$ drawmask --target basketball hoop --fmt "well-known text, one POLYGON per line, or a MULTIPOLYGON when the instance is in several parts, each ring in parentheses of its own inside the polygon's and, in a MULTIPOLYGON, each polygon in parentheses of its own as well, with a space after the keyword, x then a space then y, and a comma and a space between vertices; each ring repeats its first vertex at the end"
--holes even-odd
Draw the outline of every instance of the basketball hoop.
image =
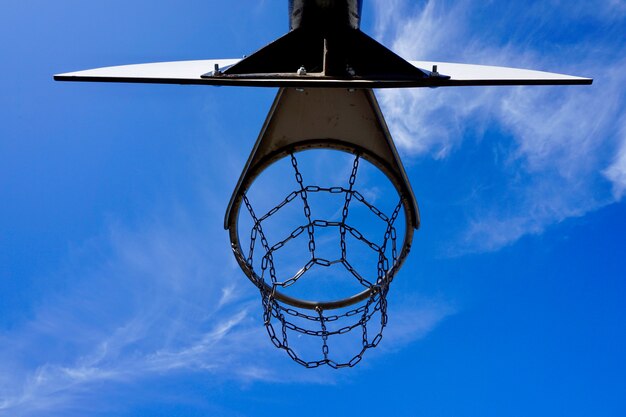
MULTIPOLYGON (((310 368, 326 365, 336 368, 353 366, 360 361, 365 351, 379 343, 387 322, 386 303, 389 286, 410 250, 414 230, 419 227, 419 211, 410 185, 372 90, 376 88, 397 88, 508 85, 580 85, 593 83, 591 78, 513 68, 429 61, 407 61, 360 31, 362 0, 289 0, 290 29, 288 33, 243 59, 220 59, 164 62, 108 67, 54 75, 56 81, 78 81, 276 87, 280 89, 231 198, 223 225, 228 231, 235 258, 246 275, 260 291, 265 325, 273 345, 282 349, 296 362, 310 368), (321 150, 341 151, 354 156, 347 183, 320 186, 312 184, 302 173, 299 164, 300 155, 321 150), (385 210, 357 185, 356 178, 363 161, 369 163, 389 181, 393 190, 383 195, 397 194, 397 204, 385 210), (295 178, 295 188, 276 198, 275 188, 287 179, 285 169, 263 191, 266 199, 277 198, 266 211, 250 199, 251 186, 261 175, 287 159, 291 166, 290 178, 295 178), (358 353, 340 361, 329 346, 340 336, 356 333, 360 328, 358 353), (277 233, 268 233, 267 223, 278 217, 285 219, 287 210, 301 203, 300 219, 295 226, 277 233), (323 286, 338 267, 358 289, 335 297, 332 293, 336 283, 323 286), (337 219, 319 212, 308 200, 318 196, 342 200, 337 219), (310 359, 293 342, 306 336, 321 340, 321 357, 310 359), (352 213, 359 207, 384 226, 380 233, 371 233, 367 223, 356 225, 352 213), (277 259, 285 252, 293 254, 293 258, 302 265, 290 272, 280 268, 284 260, 277 259), (374 266, 364 269, 355 264, 354 257, 374 260, 374 266), (339 255, 322 255, 322 248, 340 247, 339 255), (293 247, 299 239, 305 242, 305 252, 294 252, 293 247), (250 228, 241 227, 242 212, 250 215, 250 228), (314 284, 297 294, 292 292, 307 282, 314 284), (311 281, 309 276, 322 270, 322 278, 311 281), (366 249, 359 253, 351 245, 366 249), (335 245, 327 243, 334 238, 339 240, 335 245), (243 235, 248 239, 248 245, 242 244, 243 235), (321 297, 313 293, 322 288, 321 297), (398 235, 403 236, 402 243, 397 242, 398 235), (319 236, 329 231, 331 236, 319 236)), ((334 168, 327 170, 332 176, 338 171, 334 168)))

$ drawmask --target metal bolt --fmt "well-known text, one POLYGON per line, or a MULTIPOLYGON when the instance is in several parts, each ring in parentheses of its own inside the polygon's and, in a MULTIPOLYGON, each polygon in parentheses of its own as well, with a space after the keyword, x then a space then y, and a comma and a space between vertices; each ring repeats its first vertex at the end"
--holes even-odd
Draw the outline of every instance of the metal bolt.
POLYGON ((214 66, 213 76, 218 76, 222 75, 222 73, 219 68, 219 64, 215 63, 214 66))

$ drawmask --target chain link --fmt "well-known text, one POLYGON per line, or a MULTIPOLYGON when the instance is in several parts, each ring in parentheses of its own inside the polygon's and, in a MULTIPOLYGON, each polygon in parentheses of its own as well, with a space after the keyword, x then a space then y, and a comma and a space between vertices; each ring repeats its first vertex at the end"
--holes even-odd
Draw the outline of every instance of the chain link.
POLYGON ((301 174, 298 168, 298 164, 294 154, 291 152, 291 162, 295 172, 295 177, 297 182, 300 187, 300 196, 302 200, 304 208, 304 213, 307 220, 308 221, 307 230, 309 237, 309 250, 313 258, 315 258, 315 248, 314 227, 311 221, 311 211, 308 202, 308 197, 307 193, 306 188, 303 183, 303 179, 301 174))

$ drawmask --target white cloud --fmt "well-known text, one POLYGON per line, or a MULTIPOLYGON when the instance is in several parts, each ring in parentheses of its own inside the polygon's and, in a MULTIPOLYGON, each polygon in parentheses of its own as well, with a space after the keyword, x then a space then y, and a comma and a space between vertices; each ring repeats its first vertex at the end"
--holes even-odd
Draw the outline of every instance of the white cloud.
MULTIPOLYGON (((274 350, 267 341, 257 314, 248 313, 257 305, 255 290, 241 278, 234 261, 230 264, 219 259, 231 259, 228 246, 209 243, 207 228, 191 224, 190 218, 179 209, 172 217, 150 220, 133 232, 113 225, 109 235, 96 250, 109 253, 101 263, 70 271, 76 276, 71 289, 50 297, 40 308, 36 317, 24 327, 2 335, 0 358, 0 415, 30 415, 64 413, 79 405, 96 401, 94 387, 96 383, 126 383, 157 376, 175 370, 204 371, 219 375, 221 379, 236 379, 244 382, 256 379, 272 379, 271 357, 260 363, 258 359, 274 350)), ((75 259, 72 264, 83 263, 75 259)))
POLYGON ((556 27, 558 14, 564 7, 574 20, 582 17, 566 7, 542 6, 542 10, 517 10, 497 17, 504 20, 492 25, 474 25, 477 16, 485 19, 484 8, 471 2, 447 2, 430 0, 421 7, 405 7, 405 11, 379 21, 378 37, 407 59, 434 60, 530 68, 595 77, 594 86, 550 87, 512 87, 388 90, 379 93, 381 103, 394 137, 401 151, 411 159, 427 157, 444 160, 461 148, 468 137, 474 138, 486 135, 487 126, 496 125, 502 136, 499 140, 508 151, 497 160, 486 159, 507 183, 486 196, 478 193, 468 201, 466 229, 457 237, 455 252, 495 250, 511 243, 525 235, 541 233, 548 226, 572 216, 580 216, 621 198, 623 194, 622 158, 611 155, 619 136, 616 121, 620 118, 625 101, 626 74, 622 70, 626 64, 622 42, 612 45, 591 36, 584 37, 576 44, 567 44, 544 52, 546 40, 530 30, 525 38, 512 30, 518 21, 531 22, 536 18, 538 25, 556 27), (613 194, 607 193, 603 184, 606 177, 613 183, 613 194), (511 29, 494 34, 498 26, 511 29), (502 44, 502 34, 513 38, 502 44), (602 175, 609 162, 613 163, 602 175))
POLYGON ((614 159, 609 167, 602 173, 612 182, 613 186, 612 192, 615 199, 620 200, 626 193, 626 117, 622 123, 621 136, 621 143, 614 159))
POLYGON ((433 299, 426 299, 417 295, 412 295, 410 299, 399 300, 389 304, 389 312, 391 319, 384 334, 385 343, 380 346, 381 352, 396 351, 405 347, 409 344, 421 339, 425 337, 437 327, 443 320, 457 313, 457 309, 451 303, 446 301, 433 299))

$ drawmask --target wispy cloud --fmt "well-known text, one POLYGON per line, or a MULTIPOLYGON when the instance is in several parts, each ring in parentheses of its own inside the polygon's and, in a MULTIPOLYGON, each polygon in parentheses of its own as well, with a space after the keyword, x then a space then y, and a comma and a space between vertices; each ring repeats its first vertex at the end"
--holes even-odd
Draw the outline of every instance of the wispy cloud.
POLYGON ((384 334, 385 344, 380 346, 381 352, 396 351, 404 348, 409 344, 424 338, 446 319, 451 316, 457 313, 457 308, 451 302, 438 299, 425 298, 413 293, 410 298, 406 298, 390 304, 390 313, 392 317, 384 334))
POLYGON ((455 253, 494 250, 511 243, 527 234, 540 233, 548 226, 572 216, 579 216, 622 198, 623 192, 623 158, 615 153, 621 139, 618 122, 626 102, 624 44, 611 39, 611 27, 619 26, 621 17, 618 13, 608 14, 607 9, 618 12, 622 6, 619 2, 598 4, 596 9, 586 4, 584 10, 548 3, 528 8, 511 5, 509 13, 501 13, 489 24, 488 8, 467 1, 451 2, 431 0, 412 7, 405 1, 393 17, 387 16, 379 20, 377 36, 406 58, 531 68, 595 77, 593 87, 534 87, 389 90, 381 92, 380 96, 392 133, 404 154, 411 160, 426 157, 444 160, 462 148, 467 140, 492 135, 494 130, 499 131, 499 141, 508 152, 485 156, 485 160, 507 183, 497 189, 489 188, 489 195, 477 192, 469 200, 465 230, 457 236, 455 253), (566 25, 582 21, 592 10, 603 28, 561 41, 548 39, 551 31, 561 33, 567 30, 566 25), (530 30, 519 33, 520 21, 530 30), (613 192, 608 192, 607 178, 612 182, 613 192))
POLYGON ((97 401, 96 384, 124 384, 177 371, 206 372, 247 383, 256 380, 277 380, 272 359, 279 357, 267 341, 260 321, 255 290, 242 279, 235 262, 222 262, 232 258, 227 245, 212 244, 206 237, 215 225, 200 227, 181 209, 166 210, 175 214, 165 217, 156 216, 132 230, 113 223, 107 236, 88 250, 75 251, 91 259, 94 251, 106 253, 96 264, 75 259, 69 263, 78 266, 63 273, 75 275, 70 280, 73 286, 63 293, 51 294, 30 323, 1 335, 0 366, 0 415, 43 415, 64 414, 78 405, 97 401), (267 361, 258 361, 267 355, 267 361))
MULTIPOLYGON (((68 282, 67 290, 49 295, 31 321, 16 329, 0 334, 0 415, 12 416, 61 415, 83 415, 101 407, 111 407, 99 393, 134 386, 148 380, 202 372, 219 381, 231 380, 245 385, 253 382, 331 384, 348 375, 329 374, 329 370, 307 370, 294 363, 281 351, 275 349, 269 341, 261 320, 261 308, 257 291, 247 282, 231 254, 225 237, 214 242, 207 238, 215 230, 221 230, 221 216, 203 216, 218 219, 205 225, 194 215, 175 205, 168 205, 132 227, 112 222, 106 235, 72 252, 68 267, 52 278, 68 282)), ((402 339, 398 347, 422 337, 442 319, 439 309, 424 304, 410 310, 413 318, 410 326, 404 326, 401 312, 393 317, 400 321, 389 330, 390 338, 402 339), (414 321, 415 313, 424 319, 414 321)), ((142 401, 140 392, 136 401, 142 401)))
POLYGON ((626 192, 626 118, 623 118, 621 132, 621 142, 614 158, 611 164, 604 172, 606 176, 612 183, 613 187, 612 189, 614 198, 617 200, 623 198, 626 192))

